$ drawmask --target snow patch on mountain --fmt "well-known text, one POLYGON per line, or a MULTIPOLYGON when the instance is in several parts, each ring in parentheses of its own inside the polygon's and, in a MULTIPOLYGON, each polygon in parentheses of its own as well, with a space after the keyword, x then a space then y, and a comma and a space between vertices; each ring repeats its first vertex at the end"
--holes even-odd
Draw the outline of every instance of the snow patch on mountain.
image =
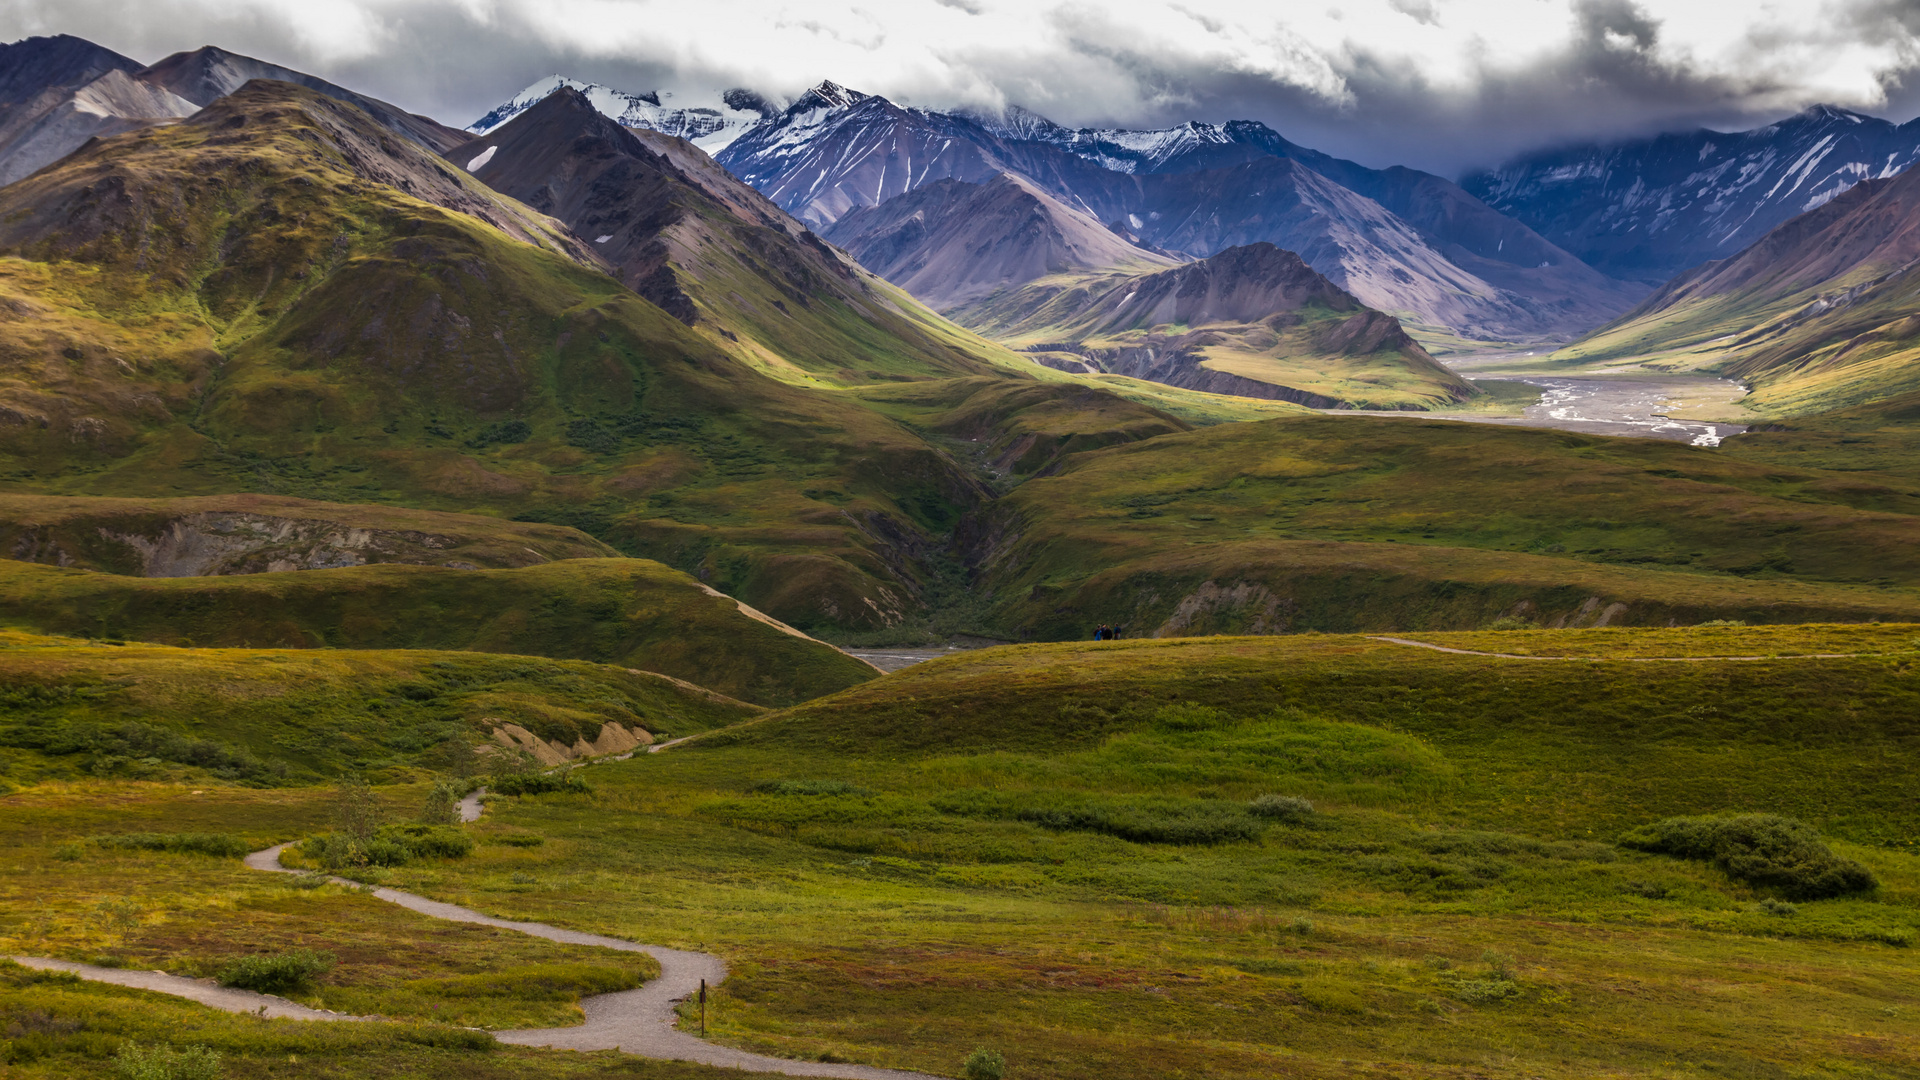
POLYGON ((583 93, 596 110, 624 126, 656 131, 686 139, 713 154, 728 145, 748 128, 779 112, 778 104, 750 91, 734 88, 708 100, 678 97, 670 91, 654 91, 636 94, 555 74, 534 83, 466 128, 475 135, 486 135, 564 86, 583 93))

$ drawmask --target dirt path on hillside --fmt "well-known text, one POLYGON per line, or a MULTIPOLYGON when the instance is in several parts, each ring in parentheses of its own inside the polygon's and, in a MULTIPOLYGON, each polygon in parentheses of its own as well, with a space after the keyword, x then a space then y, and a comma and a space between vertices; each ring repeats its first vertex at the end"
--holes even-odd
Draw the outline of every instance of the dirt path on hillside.
MULTIPOLYGON (((850 1080, 941 1080, 928 1074, 849 1064, 808 1062, 765 1056, 709 1043, 676 1027, 676 1003, 698 993, 703 979, 711 987, 726 979, 727 969, 721 958, 708 954, 653 946, 536 923, 501 919, 398 890, 375 888, 372 896, 431 917, 515 931, 552 941, 649 954, 661 965, 661 975, 637 989, 582 998, 585 1023, 567 1028, 496 1031, 493 1037, 506 1044, 587 1051, 614 1049, 653 1059, 686 1061, 743 1071, 850 1080)), ((371 1021, 367 1018, 312 1009, 275 997, 221 987, 214 983, 157 972, 134 972, 41 958, 13 957, 17 962, 36 969, 69 971, 84 979, 138 988, 187 998, 226 1012, 311 1021, 371 1021)), ((284 844, 245 856, 246 866, 266 872, 297 873, 279 864, 284 844)), ((462 822, 480 817, 482 789, 460 803, 462 822)), ((359 886, 355 882, 333 879, 340 884, 359 886)))
POLYGON ((1479 651, 1455 648, 1404 638, 1370 635, 1371 640, 1426 649, 1450 654, 1533 661, 1573 661, 1682 662, 1840 659, 1884 655, 1876 653, 1765 655, 1729 655, 1672 657, 1541 656, 1479 651))

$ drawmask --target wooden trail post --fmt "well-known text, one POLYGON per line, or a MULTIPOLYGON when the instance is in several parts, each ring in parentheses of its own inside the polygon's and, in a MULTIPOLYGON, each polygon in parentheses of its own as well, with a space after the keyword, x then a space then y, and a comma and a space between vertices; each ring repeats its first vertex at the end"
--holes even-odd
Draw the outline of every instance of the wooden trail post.
POLYGON ((706 979, 702 978, 699 993, 700 1015, 700 1035, 704 1039, 706 1032, 706 1014, 707 988, 706 979))

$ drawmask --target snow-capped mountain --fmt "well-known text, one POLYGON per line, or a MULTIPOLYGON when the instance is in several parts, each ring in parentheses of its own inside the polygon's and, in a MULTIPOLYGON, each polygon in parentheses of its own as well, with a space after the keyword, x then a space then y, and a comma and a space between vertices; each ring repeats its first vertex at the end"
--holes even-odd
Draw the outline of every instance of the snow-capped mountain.
POLYGON ((816 229, 826 229, 851 211, 876 205, 944 179, 985 185, 1003 173, 1018 175, 1073 209, 1121 228, 1144 244, 1204 259, 1230 246, 1269 242, 1301 254, 1318 270, 1374 308, 1411 316, 1415 322, 1473 336, 1540 338, 1570 336, 1607 321, 1633 305, 1647 289, 1610 279, 1442 178, 1408 169, 1373 170, 1292 144, 1261 123, 1189 124, 1163 131, 1071 130, 1019 108, 995 115, 911 108, 825 82, 779 115, 754 126, 716 155, 718 161, 785 210, 816 229))
POLYGON ((1730 134, 1703 129, 1629 141, 1580 146, 1522 157, 1498 169, 1464 179, 1465 188, 1611 275, 1657 283, 1699 263, 1733 256, 1788 219, 1819 207, 1864 179, 1892 176, 1920 158, 1920 119, 1901 126, 1833 106, 1815 106, 1769 126, 1730 134))
POLYGON ((598 111, 623 126, 651 130, 687 139, 711 153, 718 152, 751 126, 780 113, 778 105, 748 90, 730 90, 707 102, 677 98, 672 92, 658 91, 636 94, 555 74, 538 81, 467 127, 468 132, 484 136, 545 99, 563 85, 582 92, 598 111))

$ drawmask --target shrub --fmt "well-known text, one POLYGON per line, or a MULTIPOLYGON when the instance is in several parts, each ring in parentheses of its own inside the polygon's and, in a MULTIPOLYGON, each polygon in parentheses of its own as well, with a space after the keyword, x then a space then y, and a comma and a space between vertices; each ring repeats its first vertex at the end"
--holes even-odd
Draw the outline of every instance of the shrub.
POLYGON ((1314 809, 1310 801, 1302 797, 1267 794, 1258 797, 1251 801, 1248 808, 1251 813, 1260 817, 1291 822, 1305 821, 1313 815, 1314 809))
POLYGON ((532 435, 532 428, 526 421, 517 419, 502 421, 498 421, 485 425, 467 445, 471 448, 481 448, 493 444, 514 444, 527 441, 532 435))
POLYGON ((505 795, 531 795, 555 793, 582 794, 591 792, 591 788, 572 768, 556 773, 510 773, 491 778, 489 784, 491 791, 505 795))
POLYGON ((91 837, 90 841, 99 847, 135 850, 161 851, 238 858, 250 853, 250 846, 240 838, 227 834, 184 833, 170 834, 146 833, 134 833, 91 837))
POLYGON ((424 825, 456 825, 460 823, 459 804, 464 793, 453 782, 441 781, 435 784, 428 794, 419 819, 424 825))
POLYGON ((1184 807, 1168 807, 1089 804, 1075 807, 1021 809, 1015 817, 1052 830, 1098 832, 1139 843, 1208 844, 1257 839, 1265 824, 1249 815, 1244 807, 1237 805, 1202 804, 1184 807))
POLYGON ((797 780, 788 779, 763 781, 752 786, 750 790, 755 792, 779 795, 814 796, 849 795, 866 796, 870 791, 842 781, 808 780, 797 780))
POLYGON ((221 1075, 221 1055, 206 1046, 198 1045, 176 1048, 159 1044, 148 1046, 133 1042, 123 1043, 113 1060, 115 1075, 120 1080, 214 1080, 221 1075))
POLYGON ((355 843, 364 847, 374 837, 384 820, 384 813, 374 793, 364 778, 356 774, 349 774, 340 778, 337 785, 333 809, 336 831, 355 843))
POLYGON ((335 954, 306 949, 300 949, 278 954, 246 956, 231 961, 218 971, 216 978, 220 985, 268 994, 283 994, 308 989, 315 978, 332 969, 338 960, 335 954))
POLYGON ((406 824, 384 826, 375 841, 389 841, 403 846, 412 857, 435 858, 461 858, 471 853, 475 842, 456 827, 447 825, 406 824))
POLYGON ((1002 1080, 1005 1076, 1005 1060, 999 1052, 982 1047, 974 1050, 965 1061, 963 1068, 963 1074, 966 1080, 1002 1080))
POLYGON ((1797 907, 1792 903, 1769 898, 1760 903, 1759 908, 1762 912, 1772 915, 1784 917, 1790 917, 1797 914, 1797 907))
POLYGON ((1759 888, 1774 889, 1790 899, 1807 900, 1831 897, 1873 889, 1878 883, 1866 868, 1831 851, 1815 828, 1796 820, 1775 815, 1755 814, 1729 817, 1687 817, 1666 819, 1628 832, 1620 839, 1623 846, 1684 858, 1711 862, 1734 878, 1759 888))
POLYGON ((472 853, 473 840, 453 826, 405 824, 381 826, 375 835, 363 842, 338 832, 310 838, 302 843, 301 852, 330 869, 338 870, 353 867, 390 867, 403 865, 415 858, 460 858, 472 853))

